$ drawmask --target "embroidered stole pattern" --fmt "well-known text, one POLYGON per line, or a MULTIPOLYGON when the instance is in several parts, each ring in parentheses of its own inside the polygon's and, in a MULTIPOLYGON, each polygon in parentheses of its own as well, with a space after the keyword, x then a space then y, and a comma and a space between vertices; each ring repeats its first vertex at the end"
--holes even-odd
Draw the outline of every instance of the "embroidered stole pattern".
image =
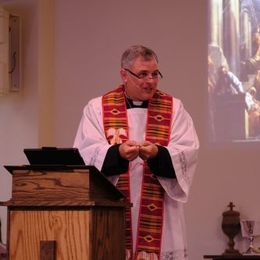
MULTIPOLYGON (((139 252, 145 252, 155 254, 160 257, 161 238, 163 222, 163 204, 164 192, 156 177, 154 177, 146 163, 145 164, 144 169, 140 207, 136 251, 136 258, 139 252)), ((106 136, 108 141, 112 144, 125 142, 128 138, 128 131, 127 112, 125 102, 124 91, 123 86, 121 86, 115 90, 110 92, 103 96, 103 119, 106 136)), ((146 131, 146 140, 161 145, 165 146, 169 143, 172 112, 172 98, 161 91, 157 90, 153 98, 149 101, 146 131)), ((130 201, 129 172, 122 174, 121 173, 117 186, 126 196, 130 201)), ((131 208, 126 211, 126 248, 132 252, 131 212, 131 208)))

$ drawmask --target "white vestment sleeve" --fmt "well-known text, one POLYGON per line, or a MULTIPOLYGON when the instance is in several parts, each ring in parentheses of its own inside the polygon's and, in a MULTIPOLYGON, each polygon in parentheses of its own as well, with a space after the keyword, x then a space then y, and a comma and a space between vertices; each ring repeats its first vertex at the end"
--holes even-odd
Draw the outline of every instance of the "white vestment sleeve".
POLYGON ((100 171, 102 167, 107 151, 110 147, 105 136, 103 125, 103 113, 101 103, 103 98, 99 97, 94 99, 93 99, 88 103, 84 109, 82 118, 81 119, 75 139, 74 143, 74 147, 78 148, 81 155, 86 165, 91 165, 96 167, 100 171))
MULTIPOLYGON (((170 198, 182 202, 186 202, 188 197, 189 191, 191 185, 197 162, 199 143, 195 129, 191 117, 184 108, 180 100, 174 98, 173 111, 173 118, 171 128, 170 141, 167 147, 170 154, 177 179, 172 179, 161 177, 157 177, 158 179, 170 198)), ((104 133, 102 103, 102 97, 98 97, 90 101, 84 109, 82 118, 80 122, 74 143, 74 147, 78 148, 81 155, 87 165, 93 165, 99 170, 101 170, 107 151, 110 147, 107 141, 104 133)), ((113 176, 110 181, 115 184, 117 181, 119 176, 113 176)))
POLYGON ((176 176, 176 179, 171 179, 163 177, 157 177, 162 186, 165 190, 169 197, 175 200, 182 202, 186 202, 187 200, 190 188, 195 171, 197 163, 199 144, 198 138, 194 127, 192 119, 183 106, 182 102, 178 99, 174 99, 173 108, 173 116, 170 141, 167 147, 171 157, 176 176))

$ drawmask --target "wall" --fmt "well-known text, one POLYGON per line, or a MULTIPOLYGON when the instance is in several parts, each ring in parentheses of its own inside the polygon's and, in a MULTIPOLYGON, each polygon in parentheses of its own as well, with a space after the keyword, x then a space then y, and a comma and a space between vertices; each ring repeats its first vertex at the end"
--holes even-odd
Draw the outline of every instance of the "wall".
MULTIPOLYGON (((25 161, 22 152, 23 147, 49 144, 66 147, 72 145, 83 107, 90 98, 100 95, 120 83, 119 72, 120 65, 119 59, 123 50, 130 45, 140 43, 151 47, 159 54, 160 68, 165 78, 160 83, 161 88, 181 99, 193 118, 201 141, 200 159, 189 201, 186 205, 187 230, 191 260, 200 260, 204 254, 222 253, 227 246, 227 238, 221 231, 222 213, 230 201, 234 202, 242 217, 251 217, 260 219, 260 212, 256 207, 260 193, 257 184, 259 183, 258 164, 259 145, 255 146, 238 145, 217 147, 207 143, 207 63, 207 31, 206 0, 166 1, 147 0, 126 2, 118 0, 105 1, 67 0, 43 1, 23 0, 2 1, 8 8, 19 11, 25 21, 23 25, 23 91, 0 99, 0 138, 1 165, 21 163, 25 161)), ((10 176, 1 168, 0 200, 4 200, 10 193, 10 176)), ((237 245, 242 250, 247 245, 238 238, 237 245)))
MULTIPOLYGON (((7 10, 13 13, 21 16, 22 20, 22 74, 22 83, 20 92, 13 92, 0 97, 0 168, 1 172, 0 177, 0 198, 2 202, 10 198, 11 194, 11 182, 12 180, 10 174, 4 169, 3 165, 14 165, 27 162, 22 152, 24 148, 34 146, 38 144, 38 124, 39 120, 38 115, 38 93, 37 84, 38 78, 37 74, 38 64, 37 36, 38 32, 37 19, 37 2, 28 0, 21 3, 14 1, 0 1, 0 3, 5 7, 7 2, 8 4, 7 10)), ((0 209, 1 219, 3 223, 3 239, 6 239, 6 209, 1 207, 0 209)))
MULTIPOLYGON (((22 60, 21 64, 22 72, 21 87, 19 92, 11 92, 4 96, 0 97, 0 176, 0 200, 5 201, 9 199, 11 195, 11 175, 4 169, 4 165, 16 165, 28 163, 23 153, 23 148, 37 147, 43 145, 49 145, 53 144, 53 102, 52 98, 53 84, 53 61, 53 33, 51 33, 53 26, 49 26, 52 22, 51 15, 53 11, 52 0, 46 0, 42 1, 26 0, 21 1, 17 0, 0 0, 1 5, 12 14, 18 15, 21 19, 21 48, 22 60)), ((3 239, 6 240, 6 209, 0 206, 0 216, 3 223, 3 239)))
POLYGON ((55 81, 56 89, 56 97, 59 101, 56 105, 57 116, 55 120, 56 127, 55 138, 60 145, 70 145, 73 141, 78 121, 83 107, 90 98, 99 95, 120 83, 119 73, 120 65, 120 57, 123 50, 130 45, 141 43, 151 47, 157 51, 160 57, 160 68, 165 76, 160 87, 171 93, 186 99, 186 106, 194 116, 199 117, 200 113, 194 113, 199 109, 189 92, 195 88, 204 91, 205 71, 203 58, 206 54, 206 37, 203 33, 206 27, 205 6, 201 0, 194 3, 190 1, 172 1, 168 0, 163 2, 145 0, 138 2, 125 3, 118 0, 114 0, 107 3, 100 1, 91 2, 79 0, 76 5, 70 1, 62 1, 56 0, 55 37, 56 47, 55 51, 56 73, 55 81), (66 124, 66 128, 60 131, 60 124, 66 124), (71 120, 65 121, 64 113, 71 120), (71 105, 71 100, 78 100, 75 104, 71 105), (190 85, 196 81, 195 87, 190 85), (198 66, 198 60, 202 66, 198 66), (200 31, 196 32, 199 26, 200 31))

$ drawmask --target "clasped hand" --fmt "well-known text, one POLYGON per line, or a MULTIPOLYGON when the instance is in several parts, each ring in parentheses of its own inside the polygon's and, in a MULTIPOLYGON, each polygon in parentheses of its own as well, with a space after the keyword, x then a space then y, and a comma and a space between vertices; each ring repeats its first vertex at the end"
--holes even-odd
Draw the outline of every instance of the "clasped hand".
POLYGON ((158 152, 158 146, 148 141, 146 141, 139 143, 135 141, 128 140, 120 145, 119 148, 119 152, 121 156, 122 157, 127 160, 130 161, 131 161, 137 158, 138 156, 145 161, 156 156, 158 152))

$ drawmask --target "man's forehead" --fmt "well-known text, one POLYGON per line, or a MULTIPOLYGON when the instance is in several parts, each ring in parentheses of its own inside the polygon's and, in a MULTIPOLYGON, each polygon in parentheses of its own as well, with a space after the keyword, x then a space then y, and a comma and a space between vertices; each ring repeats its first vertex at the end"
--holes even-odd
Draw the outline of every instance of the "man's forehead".
POLYGON ((148 58, 142 57, 138 57, 133 61, 132 66, 133 67, 156 67, 157 69, 158 65, 156 59, 153 57, 148 58))

